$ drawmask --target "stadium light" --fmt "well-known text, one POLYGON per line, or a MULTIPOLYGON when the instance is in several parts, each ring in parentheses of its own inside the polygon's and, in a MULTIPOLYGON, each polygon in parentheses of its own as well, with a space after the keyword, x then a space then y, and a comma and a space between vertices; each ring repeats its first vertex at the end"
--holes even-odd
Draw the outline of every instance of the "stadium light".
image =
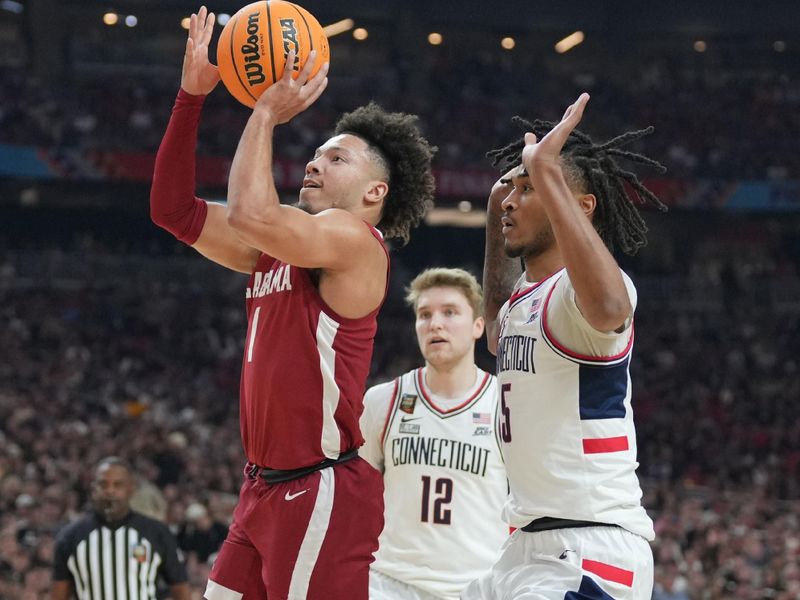
POLYGON ((231 16, 230 14, 226 13, 220 13, 217 17, 217 23, 223 26, 230 20, 231 16))
POLYGON ((190 26, 190 17, 185 17, 181 20, 180 24, 183 29, 188 30, 190 26))
POLYGON ((138 23, 138 18, 134 15, 127 15, 125 18, 124 22, 127 27, 135 27, 138 23))
POLYGON ((557 53, 562 54, 570 50, 584 41, 585 37, 584 33, 581 31, 575 31, 555 44, 555 50, 557 53))
POLYGON ((117 13, 112 12, 108 12, 103 15, 103 21, 105 25, 112 26, 118 24, 119 17, 117 13))
POLYGON ((504 37, 501 41, 501 47, 507 50, 510 50, 514 48, 516 43, 513 37, 504 37))
POLYGON ((328 38, 335 36, 350 30, 354 27, 354 19, 348 18, 333 23, 323 27, 323 31, 328 38))
POLYGON ((356 40, 361 41, 365 40, 368 36, 368 31, 364 28, 357 28, 353 30, 353 36, 356 40))
POLYGON ((693 46, 695 51, 699 53, 702 53, 706 51, 707 47, 707 45, 705 41, 701 40, 698 40, 694 42, 693 46))
POLYGON ((443 41, 443 36, 437 32, 433 32, 428 35, 428 40, 429 44, 436 46, 441 45, 443 41))

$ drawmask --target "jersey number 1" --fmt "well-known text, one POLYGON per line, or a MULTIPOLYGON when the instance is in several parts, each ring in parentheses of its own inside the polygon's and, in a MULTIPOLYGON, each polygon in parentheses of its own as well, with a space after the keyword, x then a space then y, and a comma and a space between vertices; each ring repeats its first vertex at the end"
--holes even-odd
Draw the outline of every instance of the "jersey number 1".
MULTIPOLYGON (((448 478, 440 478, 435 481, 435 493, 440 496, 433 501, 433 523, 447 525, 451 524, 451 510, 443 508, 452 501, 453 483, 452 479, 448 478)), ((429 522, 431 486, 431 480, 430 476, 422 476, 423 489, 422 493, 421 522, 429 522)))

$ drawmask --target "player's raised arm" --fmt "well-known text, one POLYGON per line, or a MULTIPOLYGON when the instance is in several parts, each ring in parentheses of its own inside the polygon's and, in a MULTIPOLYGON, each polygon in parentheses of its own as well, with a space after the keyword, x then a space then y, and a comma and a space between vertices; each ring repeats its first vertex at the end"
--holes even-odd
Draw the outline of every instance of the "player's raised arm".
POLYGON ((495 183, 491 191, 487 207, 485 259, 483 272, 484 312, 488 349, 492 354, 496 354, 498 335, 498 313, 511 294, 515 283, 521 274, 521 267, 518 259, 509 258, 505 252, 502 231, 502 222, 503 210, 501 203, 512 190, 511 174, 519 168, 517 167, 509 171, 495 183))
POLYGON ((234 270, 247 273, 251 272, 259 253, 255 249, 244 244, 227 223, 225 209, 222 205, 207 202, 195 196, 195 153, 199 120, 205 96, 213 90, 219 81, 218 69, 208 60, 208 44, 213 33, 214 15, 202 7, 198 13, 191 16, 182 74, 181 85, 165 135, 157 153, 150 199, 151 220, 211 260, 234 270))
POLYGON ((533 132, 525 133, 525 146, 522 152, 522 162, 534 189, 539 193, 576 294, 576 303, 587 322, 598 331, 611 332, 621 327, 631 315, 632 306, 618 265, 594 227, 590 216, 595 209, 597 201, 593 194, 580 194, 579 202, 575 202, 562 170, 560 154, 567 139, 580 121, 590 95, 584 93, 566 111, 560 122, 539 142, 533 132))
POLYGON ((568 186, 562 170, 559 156, 567 138, 581 120, 589 95, 584 93, 566 111, 560 122, 539 142, 532 132, 525 135, 525 147, 522 154, 523 164, 535 189, 539 190, 555 236, 561 249, 564 262, 575 290, 577 304, 587 322, 598 331, 609 332, 620 328, 631 315, 632 306, 618 265, 598 234, 589 217, 596 207, 596 197, 592 194, 583 194, 579 203, 572 201, 573 193, 568 186))
MULTIPOLYGON (((294 51, 290 51, 282 78, 266 90, 259 99, 245 129, 234 157, 229 182, 228 222, 237 232, 243 242, 283 261, 302 267, 341 270, 350 268, 379 249, 373 237, 358 215, 335 203, 327 210, 316 211, 311 198, 303 200, 303 193, 309 195, 321 188, 335 186, 331 176, 324 183, 315 166, 317 160, 324 161, 334 171, 340 164, 353 163, 362 158, 360 145, 367 145, 354 138, 334 140, 320 149, 307 168, 300 205, 308 207, 308 211, 295 207, 281 205, 270 169, 273 158, 273 133, 276 126, 286 122, 307 108, 321 95, 327 84, 327 63, 311 78, 316 56, 313 51, 297 79, 293 79, 291 66, 294 61, 294 51)), ((372 197, 377 207, 389 188, 376 171, 375 183, 364 191, 368 202, 372 197)))

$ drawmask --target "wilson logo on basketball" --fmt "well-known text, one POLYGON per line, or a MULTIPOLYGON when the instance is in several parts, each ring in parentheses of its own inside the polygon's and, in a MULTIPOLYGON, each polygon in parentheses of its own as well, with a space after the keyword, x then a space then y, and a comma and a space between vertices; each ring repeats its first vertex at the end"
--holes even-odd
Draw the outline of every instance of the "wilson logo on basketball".
POLYGON ((260 56, 259 49, 259 11, 248 15, 247 26, 247 36, 246 43, 241 46, 241 51, 244 56, 245 64, 245 70, 248 82, 251 86, 265 82, 265 77, 262 64, 259 61, 260 56))
POLYGON ((293 66, 293 70, 299 70, 299 57, 300 53, 296 51, 299 49, 297 38, 297 30, 295 26, 295 20, 291 18, 279 19, 282 32, 282 34, 284 57, 292 49, 296 50, 295 58, 293 66))

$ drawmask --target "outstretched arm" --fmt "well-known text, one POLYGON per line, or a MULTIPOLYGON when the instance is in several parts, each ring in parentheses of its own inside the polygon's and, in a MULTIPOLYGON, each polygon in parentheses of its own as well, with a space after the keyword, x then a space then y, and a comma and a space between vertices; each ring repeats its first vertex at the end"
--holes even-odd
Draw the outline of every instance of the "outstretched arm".
POLYGON ((228 222, 237 232, 243 242, 286 262, 300 267, 342 270, 352 267, 354 260, 382 252, 369 232, 360 220, 348 212, 334 209, 311 215, 297 208, 280 204, 270 167, 273 157, 273 133, 276 126, 286 122, 307 108, 321 95, 327 84, 327 62, 314 77, 310 77, 316 57, 313 53, 296 79, 292 79, 293 50, 288 55, 283 77, 266 90, 259 99, 243 133, 232 164, 228 192, 228 222))
POLYGON ((604 332, 619 330, 625 324, 632 312, 632 306, 619 267, 592 224, 581 203, 576 202, 573 193, 568 186, 562 171, 559 155, 569 135, 580 121, 590 95, 584 93, 566 111, 562 119, 542 140, 538 141, 533 133, 526 133, 522 161, 534 187, 539 193, 559 247, 576 295, 576 303, 586 321, 596 330, 604 332))
POLYGON ((483 273, 484 317, 486 322, 487 344, 490 353, 496 354, 498 335, 498 326, 497 317, 501 308, 511 295, 514 286, 521 273, 519 260, 510 258, 505 254, 501 220, 503 212, 501 204, 512 190, 510 177, 515 167, 495 183, 491 191, 487 209, 485 261, 483 273))
POLYGON ((205 202, 195 196, 195 151, 200 113, 206 95, 212 91, 219 81, 218 69, 208 61, 208 44, 213 33, 214 15, 202 7, 198 13, 191 16, 189 34, 185 53, 181 85, 166 132, 157 154, 150 198, 151 220, 211 260, 234 270, 250 273, 260 252, 243 243, 227 223, 223 205, 205 202))

